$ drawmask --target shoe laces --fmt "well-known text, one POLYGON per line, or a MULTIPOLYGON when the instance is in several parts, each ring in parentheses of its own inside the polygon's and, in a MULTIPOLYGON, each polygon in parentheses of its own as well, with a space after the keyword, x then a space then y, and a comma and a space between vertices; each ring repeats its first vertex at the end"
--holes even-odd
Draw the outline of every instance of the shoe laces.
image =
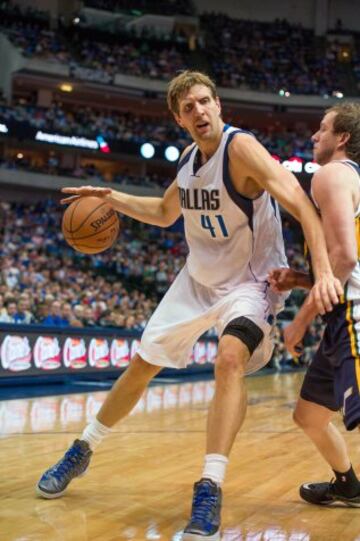
POLYGON ((217 505, 218 501, 218 494, 212 492, 210 487, 204 484, 198 486, 194 495, 193 505, 192 520, 196 522, 202 522, 211 519, 211 515, 215 509, 217 505))
POLYGON ((59 481, 65 473, 66 476, 74 466, 79 465, 84 457, 79 447, 71 447, 66 453, 63 459, 56 464, 51 470, 51 474, 55 476, 59 481))

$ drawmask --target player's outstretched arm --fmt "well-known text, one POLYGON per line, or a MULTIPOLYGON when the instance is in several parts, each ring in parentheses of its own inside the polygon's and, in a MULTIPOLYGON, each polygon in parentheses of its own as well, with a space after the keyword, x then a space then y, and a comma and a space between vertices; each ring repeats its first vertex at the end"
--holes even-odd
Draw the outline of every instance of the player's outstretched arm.
POLYGON ((157 197, 135 196, 111 189, 91 186, 73 187, 63 188, 61 192, 70 196, 61 200, 61 203, 66 204, 70 203, 76 200, 80 197, 89 196, 101 197, 105 199, 119 212, 142 222, 163 227, 167 227, 176 221, 181 212, 178 196, 177 182, 175 180, 167 189, 162 197, 157 197))
MULTIPOLYGON (((264 189, 268 191, 281 205, 301 223, 311 255, 315 278, 315 283, 313 289, 313 294, 318 310, 321 314, 331 310, 333 305, 339 303, 339 298, 343 291, 340 281, 333 274, 326 248, 325 238, 320 220, 311 202, 293 174, 287 170, 274 160, 262 145, 251 136, 243 135, 234 138, 231 147, 231 156, 233 171, 238 171, 239 178, 243 178, 244 174, 253 179, 264 189)), ((236 175, 234 175, 233 180, 236 188, 236 175)))

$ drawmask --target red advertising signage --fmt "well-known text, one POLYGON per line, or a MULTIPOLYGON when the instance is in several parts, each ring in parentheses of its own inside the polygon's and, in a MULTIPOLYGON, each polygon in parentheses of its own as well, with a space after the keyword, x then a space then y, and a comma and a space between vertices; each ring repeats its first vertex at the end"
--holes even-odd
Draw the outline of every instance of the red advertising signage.
MULTIPOLYGON (((111 370, 125 368, 138 350, 140 345, 140 337, 127 336, 121 337, 112 335, 108 336, 95 336, 87 330, 80 335, 71 334, 66 331, 58 332, 35 332, 29 325, 24 332, 19 332, 20 326, 14 326, 14 331, 0 329, 0 376, 29 375, 33 374, 56 373, 97 372, 103 370, 111 370)), ((213 365, 217 351, 217 342, 213 339, 201 339, 195 344, 189 363, 193 366, 213 365)), ((25 325, 20 328, 25 329, 25 325)))

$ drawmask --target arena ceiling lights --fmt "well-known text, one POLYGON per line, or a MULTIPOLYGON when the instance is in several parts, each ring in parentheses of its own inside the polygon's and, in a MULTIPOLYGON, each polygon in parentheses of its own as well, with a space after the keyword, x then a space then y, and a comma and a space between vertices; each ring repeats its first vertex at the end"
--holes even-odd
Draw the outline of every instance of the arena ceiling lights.
POLYGON ((140 149, 140 153, 143 158, 148 159, 155 157, 163 158, 164 156, 167 161, 173 162, 177 161, 180 155, 180 152, 178 148, 172 145, 165 147, 161 147, 160 152, 161 156, 156 156, 157 150, 152 143, 147 142, 141 145, 140 149))
POLYGON ((154 156, 155 152, 155 146, 150 143, 145 143, 141 145, 140 149, 140 153, 142 157, 146 159, 150 159, 154 156))
POLYGON ((180 153, 177 147, 173 146, 168 146, 165 150, 164 154, 166 159, 171 162, 173 162, 177 161, 180 155, 180 153))
POLYGON ((73 90, 73 85, 69 83, 62 83, 59 87, 59 88, 62 92, 71 93, 73 90))

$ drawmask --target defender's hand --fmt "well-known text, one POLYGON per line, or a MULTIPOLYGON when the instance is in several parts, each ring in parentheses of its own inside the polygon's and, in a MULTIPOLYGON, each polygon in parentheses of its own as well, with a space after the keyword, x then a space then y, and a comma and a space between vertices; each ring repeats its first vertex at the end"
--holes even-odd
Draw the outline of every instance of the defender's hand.
POLYGON ((290 268, 278 268, 270 271, 268 278, 271 288, 275 293, 279 293, 290 290, 297 286, 297 272, 290 268))
POLYGON ((309 294, 309 300, 314 302, 320 314, 324 314, 332 310, 334 305, 338 304, 340 300, 340 297, 343 293, 343 288, 340 281, 330 273, 323 275, 317 279, 309 294))
POLYGON ((67 194, 72 194, 71 196, 60 200, 60 204, 67 204, 71 203, 75 201, 81 197, 86 196, 104 197, 111 194, 112 190, 108 188, 89 186, 82 186, 80 187, 70 187, 62 188, 60 192, 67 194))

